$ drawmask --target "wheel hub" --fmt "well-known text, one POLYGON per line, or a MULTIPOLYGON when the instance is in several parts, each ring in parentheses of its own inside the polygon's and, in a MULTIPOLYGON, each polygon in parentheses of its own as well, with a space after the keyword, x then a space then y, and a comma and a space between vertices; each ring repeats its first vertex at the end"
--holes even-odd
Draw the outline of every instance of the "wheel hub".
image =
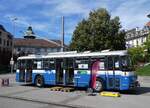
POLYGON ((102 87, 102 86, 101 82, 97 81, 96 80, 96 85, 95 89, 96 91, 100 91, 102 87))

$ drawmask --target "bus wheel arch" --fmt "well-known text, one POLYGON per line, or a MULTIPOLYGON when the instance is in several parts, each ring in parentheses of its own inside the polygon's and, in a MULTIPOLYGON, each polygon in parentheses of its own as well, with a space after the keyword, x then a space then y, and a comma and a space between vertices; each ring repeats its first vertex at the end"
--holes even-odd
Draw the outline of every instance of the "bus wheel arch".
POLYGON ((99 92, 103 91, 105 86, 104 85, 104 80, 102 78, 98 77, 96 79, 96 88, 94 90, 95 92, 99 92))
POLYGON ((44 79, 43 75, 37 74, 35 77, 34 84, 38 87, 43 87, 44 85, 44 79))

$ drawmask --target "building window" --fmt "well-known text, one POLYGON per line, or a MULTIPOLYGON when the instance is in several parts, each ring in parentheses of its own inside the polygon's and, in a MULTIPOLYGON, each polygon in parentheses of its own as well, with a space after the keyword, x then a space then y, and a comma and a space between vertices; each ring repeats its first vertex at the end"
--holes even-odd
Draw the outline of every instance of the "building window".
POLYGON ((50 53, 51 52, 51 48, 48 48, 48 52, 50 53))
POLYGON ((57 48, 53 48, 53 52, 57 52, 57 48))
POLYGON ((16 49, 18 50, 18 52, 22 50, 20 48, 16 49))
POLYGON ((138 38, 136 41, 136 46, 138 46, 139 45, 138 38))
POLYGON ((2 39, 0 37, 0 44, 2 44, 2 39))
POLYGON ((40 52, 40 48, 36 48, 36 53, 39 54, 40 54, 41 50, 40 52))
POLYGON ((9 40, 7 40, 7 46, 9 46, 9 40))
POLYGON ((3 46, 5 46, 5 39, 3 42, 3 46))
POLYGON ((12 41, 9 41, 9 45, 12 46, 12 41))
POLYGON ((144 42, 143 36, 141 39, 141 44, 145 43, 144 42))

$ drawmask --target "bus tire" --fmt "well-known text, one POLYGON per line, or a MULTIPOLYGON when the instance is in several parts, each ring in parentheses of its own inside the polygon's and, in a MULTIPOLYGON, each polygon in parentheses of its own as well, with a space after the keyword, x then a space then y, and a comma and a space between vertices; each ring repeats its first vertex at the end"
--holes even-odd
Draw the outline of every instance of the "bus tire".
POLYGON ((95 92, 99 92, 103 91, 104 87, 103 82, 104 81, 98 78, 96 80, 96 87, 94 89, 95 92))
POLYGON ((44 78, 40 75, 38 75, 37 77, 36 75, 35 84, 37 87, 43 87, 44 85, 44 78))

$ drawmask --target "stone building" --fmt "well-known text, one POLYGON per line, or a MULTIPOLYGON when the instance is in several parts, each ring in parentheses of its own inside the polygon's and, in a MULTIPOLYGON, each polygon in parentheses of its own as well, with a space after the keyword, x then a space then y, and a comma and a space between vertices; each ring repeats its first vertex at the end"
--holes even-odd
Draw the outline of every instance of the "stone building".
POLYGON ((57 52, 61 51, 61 41, 57 40, 43 39, 42 37, 41 39, 37 38, 37 37, 34 33, 31 26, 30 26, 25 33, 24 38, 15 38, 14 41, 15 54, 17 54, 19 56, 31 54, 47 54, 51 52, 57 52))
POLYGON ((137 28, 139 27, 126 31, 126 47, 128 48, 133 47, 140 46, 144 44, 145 41, 146 43, 146 40, 150 31, 150 22, 149 22, 141 29, 137 28))
POLYGON ((13 36, 11 35, 12 34, 7 31, 6 30, 1 24, 0 26, 0 65, 9 65, 10 57, 11 59, 12 46, 12 42, 13 36))

